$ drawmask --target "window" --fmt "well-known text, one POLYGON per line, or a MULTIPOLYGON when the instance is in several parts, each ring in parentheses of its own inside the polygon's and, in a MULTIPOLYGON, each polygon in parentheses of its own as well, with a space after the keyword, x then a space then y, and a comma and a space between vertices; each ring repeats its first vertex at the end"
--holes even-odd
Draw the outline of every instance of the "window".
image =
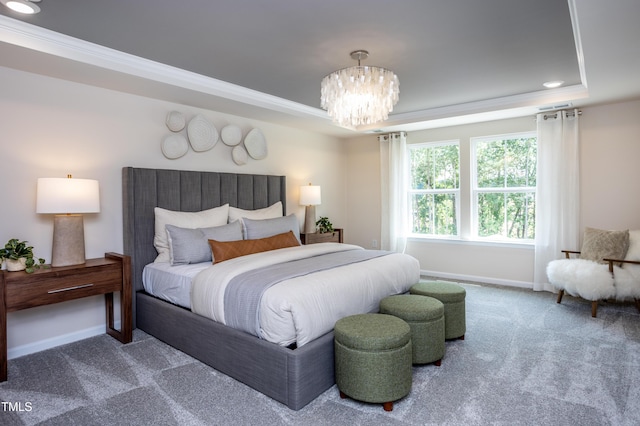
POLYGON ((408 200, 410 204, 410 233, 415 234, 433 236, 459 236, 459 193, 460 189, 459 168, 460 158, 458 140, 438 143, 410 145, 408 150, 410 171, 408 200))
POLYGON ((535 228, 535 203, 537 156, 537 138, 535 133, 526 133, 471 139, 472 153, 472 215, 474 235, 481 239, 504 240, 533 240, 535 228))

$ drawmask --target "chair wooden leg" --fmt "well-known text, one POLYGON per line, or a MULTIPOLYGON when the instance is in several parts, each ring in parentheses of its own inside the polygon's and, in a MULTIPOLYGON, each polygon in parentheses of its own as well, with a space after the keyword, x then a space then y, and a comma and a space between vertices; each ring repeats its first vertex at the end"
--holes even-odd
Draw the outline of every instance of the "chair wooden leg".
POLYGON ((559 290, 557 298, 557 303, 560 304, 564 294, 564 290, 559 290))
POLYGON ((591 315, 594 319, 595 318, 597 314, 598 301, 596 300, 597 301, 592 301, 592 304, 591 315))

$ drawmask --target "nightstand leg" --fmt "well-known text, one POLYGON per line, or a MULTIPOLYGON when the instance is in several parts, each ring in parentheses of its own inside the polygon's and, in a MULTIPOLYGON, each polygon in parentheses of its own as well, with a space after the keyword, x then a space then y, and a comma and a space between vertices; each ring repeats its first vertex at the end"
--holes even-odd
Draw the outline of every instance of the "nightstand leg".
POLYGON ((106 333, 123 343, 128 343, 132 341, 132 293, 130 275, 130 257, 119 255, 115 253, 105 253, 105 257, 110 258, 117 259, 122 262, 122 289, 120 294, 121 331, 115 329, 113 293, 109 293, 105 294, 106 315, 106 333))
POLYGON ((6 317, 6 312, 4 312, 4 305, 3 307, 3 312, 0 318, 0 382, 6 381, 8 376, 7 365, 7 340, 6 317))
POLYGON ((125 292, 122 292, 120 301, 121 311, 121 327, 119 331, 115 327, 115 321, 114 308, 113 293, 109 293, 105 294, 106 316, 106 333, 123 343, 128 343, 132 341, 131 313, 127 314, 127 305, 130 311, 130 302, 128 302, 124 296, 125 292))
POLYGON ((0 317, 0 382, 6 381, 8 376, 7 367, 7 318, 6 320, 7 312, 5 298, 5 292, 4 271, 0 271, 0 308, 1 312, 0 317))

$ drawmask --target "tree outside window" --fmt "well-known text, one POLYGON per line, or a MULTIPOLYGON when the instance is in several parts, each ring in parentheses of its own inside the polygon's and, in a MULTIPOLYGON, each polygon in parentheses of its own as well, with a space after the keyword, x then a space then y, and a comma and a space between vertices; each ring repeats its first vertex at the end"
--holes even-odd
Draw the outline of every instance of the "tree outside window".
POLYGON ((459 236, 459 193, 460 183, 459 176, 460 153, 458 140, 431 144, 417 144, 409 146, 410 181, 409 198, 411 216, 410 221, 410 230, 412 234, 432 236, 459 236))
POLYGON ((472 175, 473 215, 475 234, 477 238, 499 240, 533 240, 535 236, 535 202, 537 159, 537 139, 535 134, 521 134, 496 136, 488 138, 472 138, 472 165, 474 169, 472 175))

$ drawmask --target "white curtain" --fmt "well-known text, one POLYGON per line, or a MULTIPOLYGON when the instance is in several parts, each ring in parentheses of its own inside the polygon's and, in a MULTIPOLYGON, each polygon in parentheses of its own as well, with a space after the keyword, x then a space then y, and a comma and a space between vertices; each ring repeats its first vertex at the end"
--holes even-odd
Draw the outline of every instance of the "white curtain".
POLYGON ((407 202, 406 183, 408 174, 407 163, 406 133, 402 132, 379 136, 381 165, 381 205, 382 209, 381 228, 381 248, 385 250, 404 252, 406 248, 407 224, 407 202))
POLYGON ((579 250, 579 218, 579 110, 572 111, 562 111, 552 114, 539 114, 537 118, 538 148, 536 205, 535 260, 533 290, 553 291, 553 287, 547 282, 546 265, 552 260, 560 258, 562 249, 579 250))

